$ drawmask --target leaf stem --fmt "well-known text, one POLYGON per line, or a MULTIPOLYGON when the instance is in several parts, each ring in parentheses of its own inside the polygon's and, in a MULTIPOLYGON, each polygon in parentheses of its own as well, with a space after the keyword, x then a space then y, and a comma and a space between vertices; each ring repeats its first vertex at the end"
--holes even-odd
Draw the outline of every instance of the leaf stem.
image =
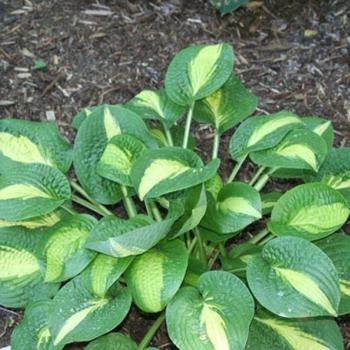
POLYGON ((162 312, 160 315, 149 329, 141 341, 137 349, 138 350, 144 350, 148 345, 162 324, 165 319, 165 312, 162 312))
POLYGON ((124 205, 129 217, 131 218, 136 216, 137 214, 137 212, 136 207, 132 198, 128 196, 128 190, 126 186, 122 185, 121 186, 121 190, 123 195, 123 199, 124 205))
POLYGON ((271 174, 272 174, 279 168, 273 167, 275 168, 271 168, 267 173, 262 175, 259 179, 254 186, 254 187, 257 191, 261 191, 261 189, 265 186, 269 179, 271 174))
POLYGON ((77 212, 73 209, 68 207, 67 204, 62 204, 61 207, 63 209, 67 212, 72 215, 77 214, 77 212))
MULTIPOLYGON (((102 216, 106 216, 107 214, 99 208, 95 206, 95 205, 84 199, 77 196, 78 195, 73 194, 71 198, 74 202, 81 205, 90 210, 95 212, 102 216)), ((109 214, 107 215, 111 215, 113 214, 109 214)))
POLYGON ((254 185, 255 183, 263 172, 265 171, 266 167, 262 166, 263 167, 259 167, 259 168, 249 183, 249 185, 254 185))
POLYGON ((274 238, 274 237, 273 235, 269 235, 267 236, 257 244, 259 245, 263 245, 270 241, 270 240, 274 238))
MULTIPOLYGON (((114 214, 105 207, 94 200, 78 183, 72 180, 70 180, 70 183, 73 189, 77 192, 83 196, 95 207, 102 213, 104 213, 100 215, 106 216, 107 215, 112 215, 114 214)), ((79 203, 80 204, 86 206, 86 205, 79 203)), ((89 208, 89 209, 93 210, 94 209, 89 208)))
POLYGON ((203 242, 199 231, 197 227, 193 229, 193 232, 195 236, 197 239, 197 245, 199 252, 200 259, 204 265, 207 265, 207 259, 203 244, 203 242))
POLYGON ((211 270, 214 264, 220 253, 220 249, 217 249, 214 254, 210 260, 208 264, 208 269, 211 270))
POLYGON ((194 103, 193 102, 189 109, 187 115, 186 123, 185 127, 185 131, 183 141, 182 148, 187 148, 189 137, 191 125, 193 114, 194 107, 194 103))
POLYGON ((153 200, 150 200, 149 203, 150 208, 154 217, 156 220, 157 221, 162 221, 163 219, 159 210, 156 204, 153 200))
POLYGON ((269 234, 269 230, 266 228, 257 233, 254 237, 249 240, 249 242, 255 244, 262 240, 265 237, 269 234))
POLYGON ((219 147, 220 143, 220 135, 217 129, 215 129, 213 145, 212 154, 212 159, 214 159, 218 158, 219 147))
POLYGON ((247 157, 247 155, 245 155, 237 162, 232 171, 232 172, 227 181, 227 183, 231 183, 235 178, 244 162, 247 157))
POLYGON ((165 123, 163 123, 163 127, 167 140, 169 146, 172 147, 174 146, 174 144, 171 132, 170 130, 165 123))
POLYGON ((225 249, 225 244, 223 243, 219 243, 218 247, 219 247, 220 254, 225 257, 227 256, 227 253, 225 249))

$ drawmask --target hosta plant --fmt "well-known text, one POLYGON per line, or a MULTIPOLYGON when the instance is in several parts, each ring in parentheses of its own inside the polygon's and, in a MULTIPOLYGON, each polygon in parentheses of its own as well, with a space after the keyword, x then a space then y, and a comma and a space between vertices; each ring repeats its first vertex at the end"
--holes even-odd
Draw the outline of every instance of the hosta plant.
POLYGON ((249 2, 249 0, 209 0, 210 3, 216 8, 220 11, 220 13, 222 16, 231 12, 237 9, 241 6, 249 2))
POLYGON ((105 105, 85 108, 74 119, 73 126, 77 131, 74 146, 70 146, 60 135, 56 125, 12 119, 0 120, 0 304, 4 307, 25 309, 23 320, 12 335, 12 350, 59 350, 74 342, 90 342, 85 349, 146 349, 158 329, 164 322, 171 342, 180 350, 270 350, 293 349, 342 350, 343 342, 334 317, 350 313, 350 238, 341 230, 350 215, 350 148, 333 148, 333 132, 331 122, 317 117, 302 117, 287 111, 252 116, 257 108, 257 99, 240 81, 233 71, 234 54, 229 44, 191 46, 178 53, 171 62, 165 77, 165 87, 158 90, 144 90, 124 105, 105 105), (155 320, 139 344, 122 332, 122 325, 133 303, 141 314, 149 314, 155 320), (211 152, 197 152, 195 136, 200 139, 200 128, 191 136, 191 126, 195 123, 207 123, 214 133, 211 152), (272 178, 297 178, 298 185, 284 193, 266 189, 266 184, 272 178), (219 158, 219 146, 234 160, 231 176, 220 176, 220 162, 230 162, 229 157, 219 158), (249 161, 255 164, 255 173, 245 182, 239 181, 239 169, 249 161), (228 149, 220 143, 221 135, 235 127, 228 149))

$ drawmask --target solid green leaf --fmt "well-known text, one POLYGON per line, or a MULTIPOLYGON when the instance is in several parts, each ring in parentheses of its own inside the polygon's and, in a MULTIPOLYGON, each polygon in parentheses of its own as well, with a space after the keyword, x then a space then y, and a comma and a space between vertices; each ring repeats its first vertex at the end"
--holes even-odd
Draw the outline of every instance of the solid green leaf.
POLYGON ((56 124, 49 122, 37 122, 24 120, 10 119, 1 119, 0 124, 0 173, 6 172, 9 166, 12 166, 14 163, 25 164, 39 163, 58 168, 63 172, 67 172, 71 165, 72 161, 72 154, 71 147, 67 142, 60 134, 56 124))
POLYGON ((259 193, 252 186, 239 182, 235 182, 226 185, 219 191, 216 201, 210 194, 208 198, 208 209, 201 223, 202 226, 213 231, 224 234, 241 231, 241 230, 253 222, 261 218, 261 201, 259 193))
POLYGON ((188 261, 188 252, 183 242, 179 240, 174 240, 170 241, 163 241, 148 251, 136 257, 126 272, 125 276, 127 284, 133 297, 133 300, 138 307, 145 312, 152 313, 160 312, 168 303, 173 297, 180 287, 184 278, 186 272, 188 261))
POLYGON ((232 12, 239 8, 241 6, 249 2, 249 0, 209 0, 211 4, 217 8, 220 12, 221 16, 225 16, 224 15, 232 12))
POLYGON ((137 344, 129 337, 123 334, 119 333, 110 333, 95 340, 87 345, 84 349, 87 350, 137 350, 137 344))
POLYGON ((221 263, 224 270, 231 272, 241 277, 245 277, 248 263, 251 258, 261 252, 262 246, 247 242, 242 244, 234 245, 233 247, 226 256, 220 256, 221 263))
POLYGON ((80 276, 79 276, 66 284, 57 294, 53 300, 50 309, 48 322, 52 337, 54 346, 62 346, 66 344, 74 342, 89 341, 109 332, 121 323, 129 311, 131 304, 131 297, 127 288, 121 288, 116 285, 111 288, 108 294, 102 298, 91 294, 89 290, 85 288, 80 276))
POLYGON ((327 185, 320 183, 311 183, 297 186, 286 193, 277 201, 272 211, 270 223, 268 225, 269 229, 276 235, 281 236, 297 236, 311 241, 319 239, 329 235, 336 231, 347 221, 350 211, 345 200, 342 195, 327 185))
POLYGON ((306 117, 302 118, 303 123, 304 123, 306 128, 312 131, 323 138, 325 141, 329 149, 331 149, 333 145, 334 139, 334 133, 331 121, 322 118, 316 117, 310 116, 312 117, 306 117))
POLYGON ((250 153, 250 157, 253 162, 261 166, 270 167, 300 169, 305 169, 317 172, 319 168, 327 156, 328 150, 326 143, 321 136, 319 136, 313 132, 306 129, 298 129, 290 131, 279 144, 272 148, 250 153))
POLYGON ((132 167, 134 163, 146 149, 145 145, 135 137, 130 135, 122 134, 113 137, 107 145, 97 166, 97 170, 98 174, 110 180, 126 186, 132 186, 130 175, 132 167))
POLYGON ((196 349, 207 350, 244 350, 248 336, 249 326, 254 314, 254 301, 249 291, 242 281, 237 277, 227 272, 221 271, 213 271, 202 274, 199 279, 197 288, 191 287, 182 287, 167 307, 166 312, 166 318, 168 333, 174 344, 181 350, 192 350, 196 349))
POLYGON ((169 66, 166 74, 165 83, 166 94, 177 104, 185 106, 190 106, 197 100, 201 99, 209 95, 221 87, 229 77, 233 68, 234 57, 232 48, 229 44, 224 43, 215 45, 198 45, 189 47, 182 50, 174 57, 169 66))
POLYGON ((32 303, 26 308, 23 321, 14 329, 11 338, 11 350, 61 350, 63 346, 53 347, 52 339, 47 320, 49 313, 50 301, 46 300, 32 303))
POLYGON ((249 335, 246 350, 307 350, 343 350, 343 341, 341 333, 335 321, 327 318, 309 319, 300 319, 292 320, 278 317, 266 311, 259 310, 255 316, 250 327, 249 335))
POLYGON ((179 199, 184 209, 183 215, 176 221, 171 229, 171 233, 170 237, 173 238, 177 237, 189 231, 198 226, 200 222, 205 214, 207 207, 207 199, 205 189, 203 185, 199 185, 187 191, 183 197, 179 199))
POLYGON ((146 151, 134 164, 131 174, 131 178, 135 188, 141 200, 158 197, 165 194, 185 189, 205 182, 209 179, 214 176, 219 166, 220 161, 216 159, 205 165, 197 154, 190 150, 177 147, 169 147, 167 148, 156 149, 146 151))
POLYGON ((167 127, 171 127, 175 122, 185 114, 186 108, 173 102, 167 95, 164 88, 156 91, 148 90, 144 90, 138 94, 128 102, 125 106, 126 108, 131 110, 143 118, 148 119, 156 119, 164 123, 167 127))
POLYGON ((350 206, 350 147, 345 147, 343 148, 337 148, 331 149, 326 159, 319 170, 317 174, 313 174, 312 176, 306 176, 305 180, 308 182, 322 182, 326 184, 339 191, 344 197, 350 206))
POLYGON ((28 164, 30 165, 13 166, 6 172, 0 176, 0 219, 11 221, 17 221, 32 218, 52 212, 66 201, 70 199, 71 193, 69 182, 63 173, 56 169, 43 164, 28 164))
POLYGON ((143 121, 139 116, 128 110, 120 106, 112 106, 104 105, 103 108, 94 109, 92 113, 84 121, 78 130, 74 148, 73 160, 76 173, 79 180, 82 186, 88 193, 92 197, 97 201, 103 204, 113 204, 117 202, 121 199, 121 194, 119 185, 111 181, 100 176, 97 172, 97 165, 108 143, 114 136, 122 134, 129 134, 136 137, 147 146, 152 147, 157 147, 156 141, 152 137, 143 121))
POLYGON ((268 242, 263 248, 261 255, 257 255, 251 258, 248 263, 247 276, 249 286, 258 302, 267 309, 277 315, 288 318, 324 316, 337 316, 340 299, 339 281, 337 272, 332 262, 324 252, 313 244, 303 239, 295 237, 278 237, 268 242))
POLYGON ((0 228, 0 235, 0 305, 17 308, 26 306, 33 301, 47 299, 54 295, 58 291, 59 284, 45 284, 40 272, 38 246, 42 237, 42 233, 18 227, 11 227, 9 228, 0 228))
POLYGON ((61 282, 70 279, 80 273, 94 258, 96 253, 85 248, 85 244, 91 231, 97 223, 97 220, 91 216, 83 214, 74 215, 60 222, 48 229, 43 234, 43 238, 40 243, 39 250, 41 257, 42 269, 45 282, 61 282))
POLYGON ((194 112, 194 118, 200 122, 208 123, 214 126, 217 131, 221 134, 236 125, 249 116, 254 112, 257 106, 257 97, 244 87, 236 75, 232 73, 229 78, 222 87, 203 99, 198 101, 195 105, 194 112))
POLYGON ((350 236, 338 234, 335 234, 317 242, 317 246, 323 250, 328 256, 332 261, 335 266, 339 276, 340 289, 341 293, 341 297, 338 315, 344 315, 350 313, 350 236))
POLYGON ((104 254, 116 257, 125 257, 144 253, 155 245, 167 235, 170 230, 172 225, 182 212, 178 212, 177 207, 170 211, 165 219, 159 222, 153 221, 150 217, 143 215, 138 215, 127 220, 123 220, 113 216, 103 218, 94 229, 87 241, 86 247, 90 249, 95 250, 104 254))
POLYGON ((262 206, 262 214, 265 215, 269 214, 271 213, 273 208, 277 202, 279 198, 284 194, 281 192, 273 191, 275 192, 272 192, 261 194, 262 206))
POLYGON ((229 149, 231 157, 235 160, 239 160, 248 154, 253 151, 257 151, 271 148, 277 145, 284 137, 288 132, 296 128, 301 128, 305 126, 302 121, 298 116, 291 112, 285 111, 274 113, 274 114, 263 116, 257 116, 249 118, 240 125, 233 135, 230 142, 229 149))
POLYGON ((98 254, 91 264, 81 273, 81 277, 85 287, 93 294, 102 297, 104 297, 107 292, 112 285, 118 280, 128 267, 132 261, 134 257, 130 256, 123 258, 117 258, 110 256, 102 254, 98 254))

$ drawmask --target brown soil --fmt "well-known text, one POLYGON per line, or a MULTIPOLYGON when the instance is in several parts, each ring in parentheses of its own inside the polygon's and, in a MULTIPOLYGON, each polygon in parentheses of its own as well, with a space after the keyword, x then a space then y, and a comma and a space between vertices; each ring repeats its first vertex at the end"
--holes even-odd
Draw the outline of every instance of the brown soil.
MULTIPOLYGON (((0 118, 13 117, 35 120, 48 120, 48 111, 52 111, 62 131, 71 141, 75 135, 70 126, 72 118, 80 108, 101 103, 123 103, 142 89, 161 87, 166 69, 172 56, 179 50, 193 43, 226 41, 234 45, 236 56, 236 71, 242 79, 260 99, 258 112, 262 113, 273 112, 283 109, 293 111, 300 115, 318 115, 333 121, 336 132, 336 145, 350 146, 350 36, 350 3, 346 0, 301 0, 287 1, 269 0, 254 2, 252 8, 244 8, 222 19, 205 0, 186 1, 182 0, 107 0, 103 2, 83 0, 1 0, 0 7, 0 118), (42 58, 48 66, 42 70, 33 70, 34 59, 42 58), (88 10, 105 11, 103 16, 92 15, 88 10)), ((134 310, 121 327, 122 331, 133 336, 135 340, 140 340, 152 321, 134 310)), ((8 345, 10 333, 20 316, 0 308, 0 346, 8 345)), ((205 158, 210 152, 212 133, 208 127, 196 128, 196 136, 201 138, 201 152, 205 158)), ((222 173, 226 177, 232 165, 225 153, 230 134, 223 136, 221 153, 223 157, 222 173)), ((171 349, 164 326, 158 333, 153 343, 163 349, 171 349)), ((345 318, 340 320, 346 344, 346 349, 350 349, 350 320, 345 318)), ((254 168, 248 164, 242 176, 247 176, 254 168)), ((278 182, 276 188, 285 188, 286 183, 278 182)))

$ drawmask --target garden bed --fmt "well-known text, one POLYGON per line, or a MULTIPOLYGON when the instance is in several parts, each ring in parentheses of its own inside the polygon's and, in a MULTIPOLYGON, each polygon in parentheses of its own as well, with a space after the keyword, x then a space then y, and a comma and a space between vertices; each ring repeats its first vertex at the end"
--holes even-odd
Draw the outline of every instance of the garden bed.
MULTIPOLYGON (((260 98, 258 113, 271 113, 282 109, 292 111, 300 115, 317 115, 332 120, 336 133, 336 145, 350 146, 350 102, 349 39, 346 35, 349 31, 349 6, 346 1, 300 1, 285 2, 277 1, 253 2, 251 9, 244 8, 222 19, 206 1, 106 1, 103 6, 91 1, 4 1, 4 6, 0 6, 0 118, 12 117, 35 120, 56 120, 63 134, 69 139, 73 139, 74 133, 70 125, 73 117, 80 108, 101 103, 124 103, 142 89, 160 87, 170 58, 179 50, 193 43, 226 41, 234 46, 236 55, 235 69, 241 79, 260 98), (34 70, 34 60, 43 59, 47 68, 34 70)), ((131 335, 137 341, 141 340, 152 321, 134 310, 121 327, 121 331, 131 335)), ((11 330, 21 317, 21 312, 0 309, 0 346, 8 346, 11 330)), ((213 134, 210 129, 200 127, 196 133, 203 158, 209 158, 213 134)), ((164 326, 158 333, 152 344, 164 349, 171 349, 164 326)), ((348 348, 350 348, 350 321, 342 318, 340 322, 348 348)), ((226 157, 221 168, 224 178, 231 172, 232 163, 226 157)), ((222 139, 221 149, 224 150, 231 135, 227 134, 222 139)), ((248 164, 242 176, 249 176, 254 167, 248 164)), ((280 180, 274 188, 285 189, 287 184, 280 180)))

